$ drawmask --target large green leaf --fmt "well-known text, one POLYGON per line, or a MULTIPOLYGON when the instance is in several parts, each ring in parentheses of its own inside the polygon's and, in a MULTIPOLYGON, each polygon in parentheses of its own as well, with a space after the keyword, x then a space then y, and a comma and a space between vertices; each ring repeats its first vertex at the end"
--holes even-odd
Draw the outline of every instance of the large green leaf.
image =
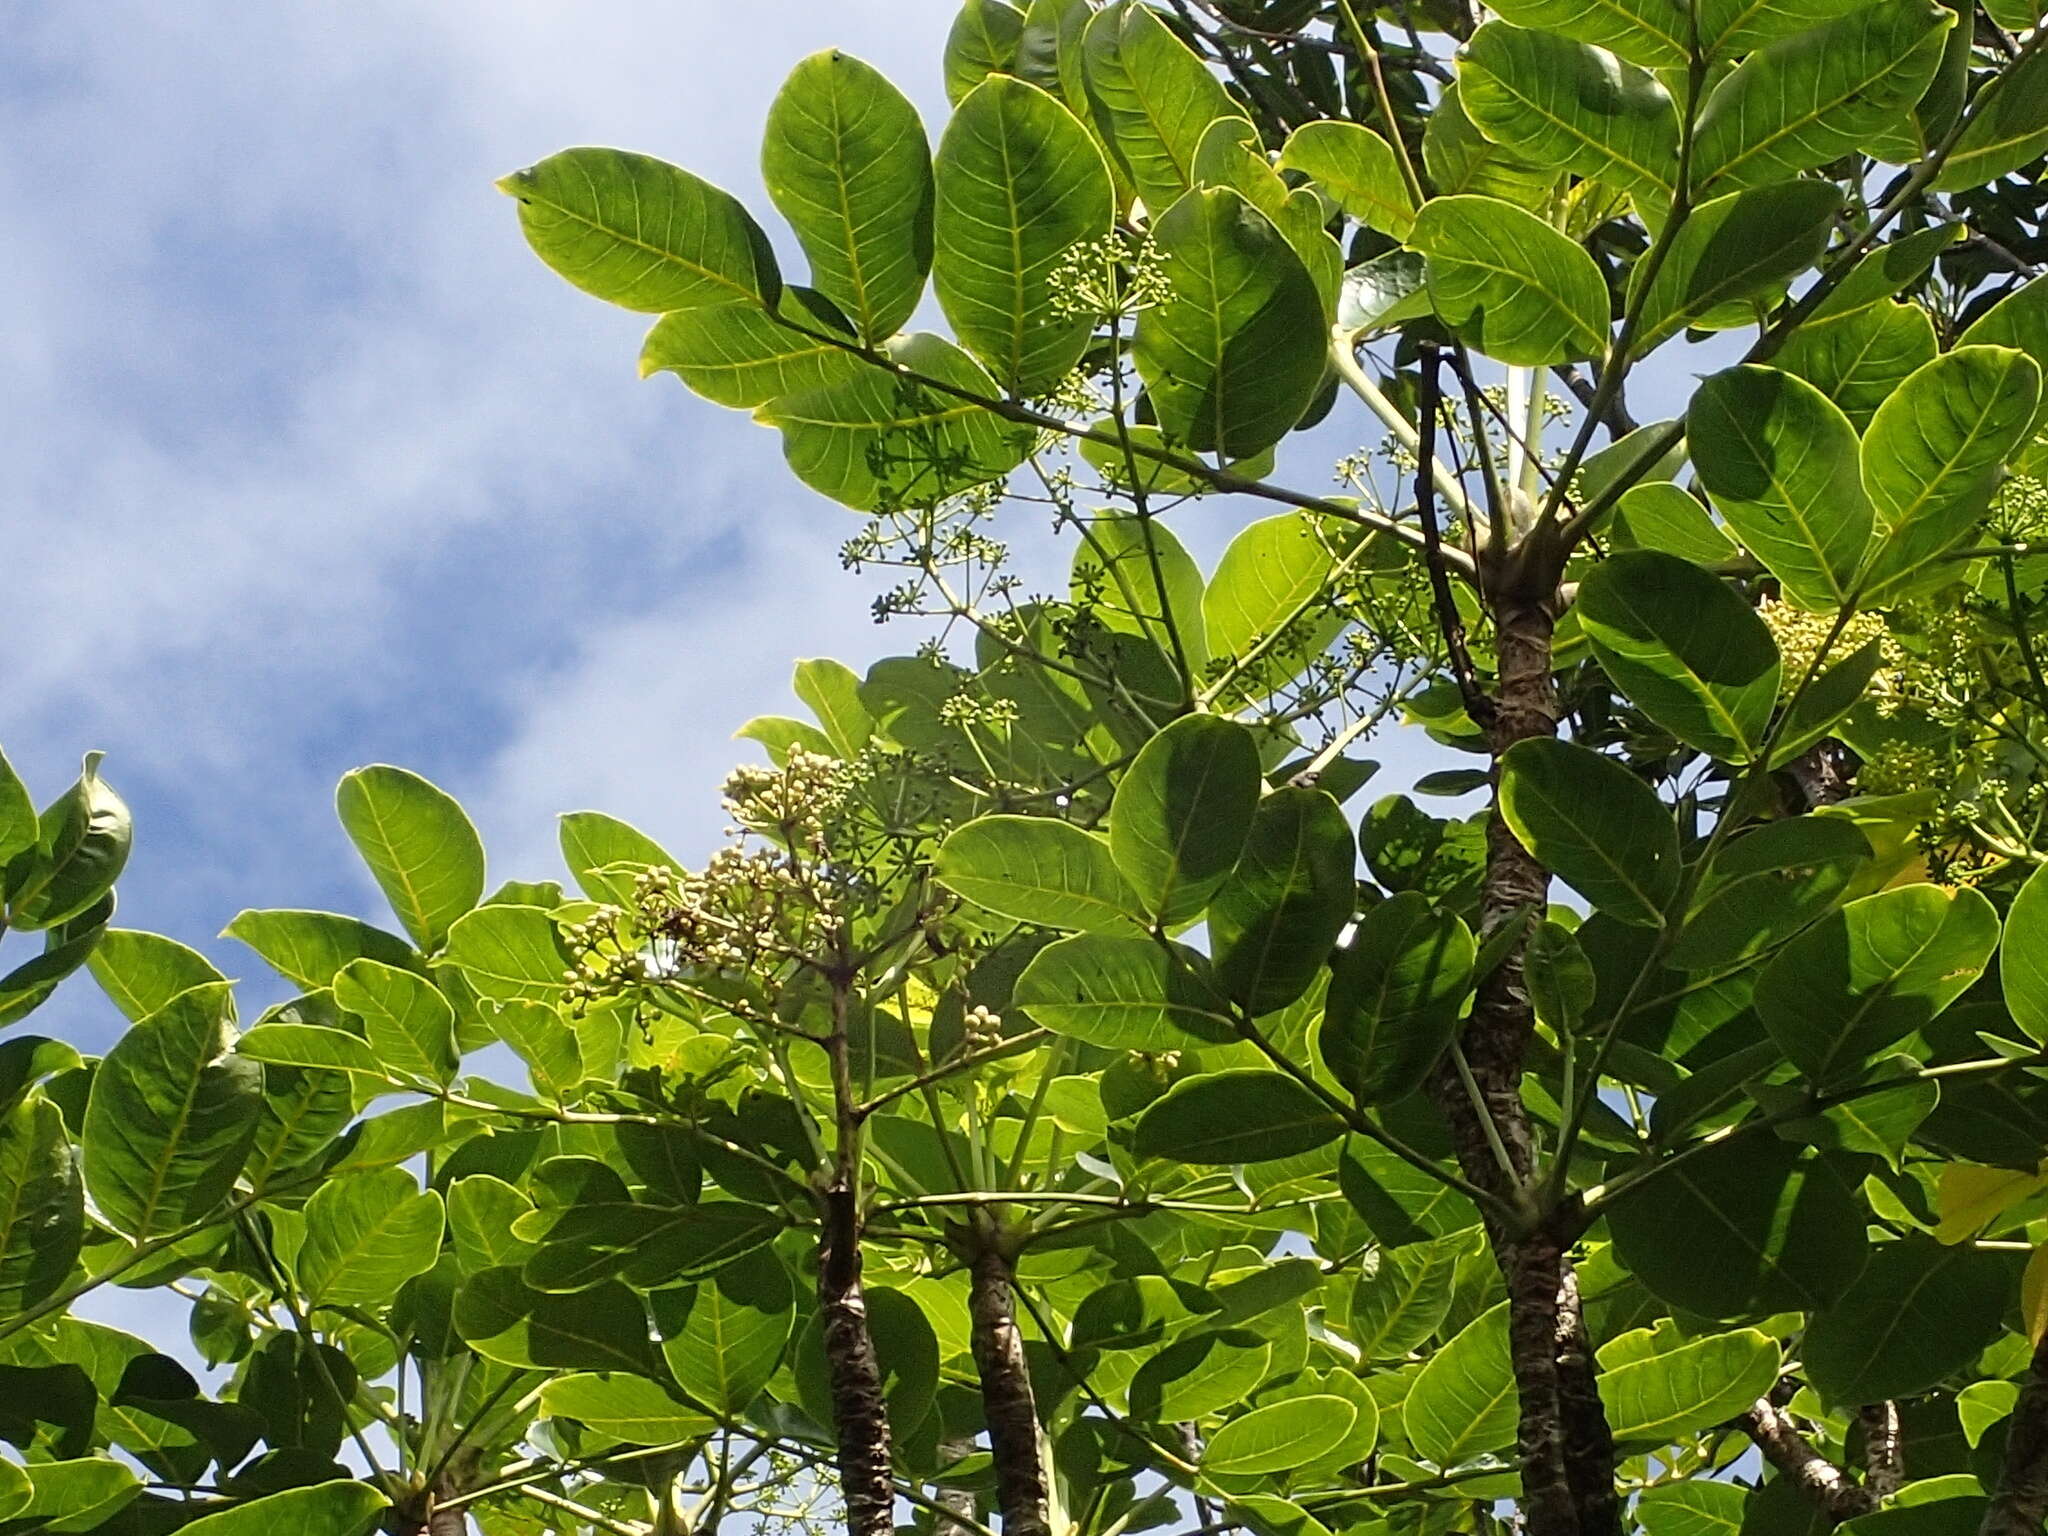
POLYGON ((495 1032, 525 1062, 537 1092, 557 1102, 583 1077, 584 1066, 577 1036, 549 1004, 522 999, 510 999, 487 1006, 486 1013, 495 1032))
POLYGON ((770 199, 791 225, 812 267, 812 286, 839 306, 865 340, 876 343, 892 335, 915 310, 932 258, 932 168, 922 123, 913 104, 875 68, 835 48, 813 54, 797 65, 768 109, 762 153, 762 173, 770 199))
POLYGON ((1501 199, 1520 207, 1547 206, 1562 182, 1555 168, 1531 167, 1485 137, 1465 112, 1455 80, 1444 91, 1435 110, 1429 114, 1422 139, 1423 162, 1430 186, 1440 195, 1476 194, 1501 199))
POLYGON ((1776 369, 1746 364, 1711 376, 1696 390, 1686 418, 1692 459, 1715 505, 1758 560, 1777 577, 1786 596, 1806 608, 1831 614, 1848 601, 1873 528, 1874 514, 1861 482, 1858 437, 1848 418, 1811 384, 1776 369))
POLYGON ((26 867, 9 869, 6 924, 22 931, 56 928, 103 902, 126 864, 132 844, 132 817, 124 801, 98 774, 104 753, 86 753, 79 779, 43 811, 37 821, 35 854, 16 861, 26 867))
POLYGON ((418 974, 369 960, 356 960, 337 973, 333 983, 336 1005, 363 1021, 367 1042, 385 1066, 400 1074, 447 1086, 459 1066, 454 1009, 436 986, 418 974))
POLYGON ((2040 398, 2041 368, 2025 353, 2002 347, 1971 345, 1943 354, 1916 371, 1878 409, 1862 442, 1862 479, 1875 510, 1878 539, 1869 553, 1862 581, 1866 597, 1901 595, 1946 579, 1936 559, 1972 536, 2006 461, 2025 442, 2040 398))
POLYGON ((0 751, 0 904, 9 899, 6 878, 7 866, 15 857, 36 844, 38 833, 38 819, 30 793, 4 754, 0 751))
POLYGON ((1312 984, 1356 906, 1356 841, 1340 806, 1323 790, 1286 786, 1261 800, 1238 865, 1211 901, 1208 918, 1218 986, 1256 1017, 1295 1002, 1312 984))
MULTIPOLYGON (((1725 323, 1725 307, 1772 296, 1821 257, 1842 198, 1831 183, 1813 181, 1773 182, 1715 198, 1692 211, 1640 298, 1631 290, 1640 313, 1633 349, 1639 355, 1691 325, 1716 326, 1725 323)), ((1737 323, 1748 324, 1753 315, 1741 309, 1737 323)))
POLYGON ((1689 31, 1684 14, 1668 0, 1507 0, 1491 8, 1516 26, 1542 29, 1608 49, 1623 59, 1651 68, 1682 66, 1689 56, 1689 31))
POLYGON ((992 73, 1010 71, 1014 62, 1024 21, 1024 11, 1004 0, 965 0, 949 31, 943 54, 944 84, 948 102, 955 105, 992 73))
POLYGON ((537 1209, 529 1196, 505 1181, 489 1174, 473 1174, 455 1179, 448 1188, 445 1219, 460 1267, 466 1275, 497 1267, 521 1267, 531 1255, 534 1245, 514 1235, 513 1224, 537 1209))
POLYGON ((565 969, 574 963, 548 909, 520 904, 492 904, 465 915, 451 930, 447 945, 447 961, 457 968, 481 997, 495 1001, 521 1000, 551 1002, 563 995, 565 969))
POLYGON ((438 1191, 420 1190, 413 1175, 404 1169, 386 1168, 327 1181, 316 1190, 304 1209, 305 1229, 295 1268, 307 1299, 328 1304, 375 1306, 388 1301, 405 1281, 432 1268, 439 1254, 444 1227, 443 1201, 438 1191))
POLYGON ((1861 1177, 1861 1162, 1814 1156, 1773 1137, 1752 1135, 1693 1151, 1616 1204, 1607 1216, 1617 1255, 1637 1279, 1668 1304, 1708 1318, 1737 1318, 1785 1309, 1811 1309, 1826 1305, 1848 1288, 1862 1268, 1866 1254, 1865 1213, 1849 1179, 1861 1177))
POLYGON ((1243 459, 1277 442, 1300 421, 1322 383, 1326 367, 1325 314, 1316 284, 1288 239, 1234 188, 1191 190, 1163 211, 1151 228, 1170 294, 1140 313, 1135 331, 1134 358, 1161 428, 1189 448, 1243 459))
POLYGON ((1086 92, 1099 138, 1155 218, 1194 184, 1192 164, 1203 134, 1217 117, 1243 114, 1205 63, 1174 35, 1151 6, 1124 0, 1096 14, 1082 37, 1082 62, 1086 92))
POLYGON ((1735 560, 1740 553, 1735 542, 1697 497, 1672 481, 1653 481, 1629 487, 1617 500, 1609 529, 1612 545, 1618 549, 1645 548, 1662 551, 1708 567, 1735 560))
POLYGON ((1810 1382, 1829 1402, 1846 1406, 1914 1396, 1931 1388, 1974 1359, 1997 1336, 2014 1287, 2015 1267, 2004 1254, 1979 1251, 1968 1244, 1948 1246, 1918 1233, 1876 1248, 1860 1278, 1838 1301, 1811 1320, 1799 1351, 1810 1382))
POLYGON ((1739 1484, 1701 1479, 1690 1479, 1648 1487, 1638 1496, 1633 1511, 1646 1536, 1739 1536, 1751 1491, 1739 1484))
POLYGON ((1321 597, 1337 557, 1328 528, 1306 513, 1288 512, 1251 522, 1237 533, 1221 556, 1201 601, 1208 653, 1214 658, 1239 658, 1297 620, 1321 597))
POLYGON ((1345 214, 1395 239, 1405 239, 1412 227, 1415 209, 1392 146, 1384 137, 1363 125, 1337 120, 1321 120, 1304 124, 1290 133, 1278 162, 1278 170, 1298 170, 1311 178, 1345 214))
POLYGON ((475 828, 455 800, 420 776, 399 768, 376 765, 345 774, 337 790, 337 809, 343 825, 409 935, 429 953, 440 946, 453 922, 476 905, 485 889, 485 853, 475 828))
POLYGON ((330 1026, 282 1021, 259 1024, 236 1042, 236 1054, 250 1061, 277 1064, 293 1068, 348 1073, 388 1085, 391 1080, 384 1063, 361 1036, 330 1026))
POLYGON ((780 279, 766 236, 736 198, 686 171, 650 157, 614 149, 585 147, 566 150, 502 179, 497 185, 519 202, 521 225, 536 254, 567 281, 606 301, 642 312, 663 313, 743 300, 772 308, 779 296, 780 279))
POLYGON ((25 1523, 23 1529, 40 1533, 90 1532, 99 1529, 138 1497, 144 1485, 130 1466, 105 1455, 36 1463, 28 1474, 32 1489, 31 1502, 16 1511, 12 1518, 25 1523))
POLYGON ((1779 0, 1698 0, 1698 41, 1704 54, 1727 60, 1860 9, 1871 0, 1801 0, 1789 5, 1779 0))
POLYGON ((1275 1346, 1267 1339, 1247 1329, 1206 1330, 1179 1338, 1141 1365, 1127 1390, 1133 1416, 1147 1422, 1169 1424, 1198 1421, 1246 1401, 1267 1375, 1275 1346))
POLYGON ((1117 786, 1110 811, 1109 844, 1115 863, 1138 897, 1142 908, 1162 926, 1175 925, 1199 914, 1236 865, 1250 831, 1260 797, 1261 775, 1256 739, 1245 726, 1211 715, 1188 715, 1166 727, 1142 748, 1117 786))
POLYGON ((1162 1052, 1235 1038, 1228 1009, 1194 970, 1200 959, 1176 946, 1173 952, 1153 939, 1080 934, 1045 947, 1033 957, 1015 984, 1012 1002, 1041 1027, 1111 1049, 1162 1052))
POLYGON ((1789 938, 1839 898, 1871 855, 1869 843, 1855 826, 1843 818, 1804 816, 1773 822, 1736 837, 1721 848, 1701 879, 1683 929, 1667 953, 1670 962, 1684 969, 1716 968, 1752 956, 1789 938))
POLYGON ((530 1368, 615 1371, 658 1376, 661 1367, 650 1339, 644 1307, 639 1297, 614 1280, 573 1294, 546 1293, 528 1288, 515 1268, 487 1269, 468 1280, 457 1294, 452 1320, 456 1331, 481 1356, 504 1364, 530 1368))
POLYGON ((280 1532, 291 1532, 295 1536, 366 1536, 380 1528, 381 1513, 390 1507, 390 1499, 371 1483, 353 1479, 339 1479, 262 1495, 238 1506, 205 1515, 178 1529, 196 1536, 276 1536, 280 1532))
POLYGON ((1317 1043, 1329 1072, 1364 1104, 1391 1102, 1414 1092, 1455 1035, 1464 999, 1471 985, 1476 948, 1470 931, 1458 916, 1432 908, 1421 892, 1403 891, 1366 910, 1349 945, 1337 952, 1317 1043))
POLYGON ((791 1334, 794 1316, 794 1289, 787 1270, 772 1248, 762 1247, 722 1267, 696 1285, 654 1292, 652 1300, 666 1361, 685 1390, 720 1412, 736 1415, 744 1411, 766 1386, 781 1360, 791 1334))
POLYGON ((228 1195, 254 1140, 261 1112, 262 1068, 233 1050, 232 1003, 229 985, 218 982, 187 990, 154 1015, 131 1027, 107 1054, 94 1075, 81 1135, 86 1188, 100 1214, 118 1231, 138 1242, 172 1232, 211 1214, 228 1195))
POLYGON ((856 340, 836 306, 809 287, 786 286, 773 312, 753 300, 739 300, 664 314, 646 334, 638 363, 641 378, 672 371, 691 390, 717 404, 749 410, 787 394, 827 387, 869 365, 849 350, 856 340))
POLYGON ((1609 1341, 1598 1351, 1598 1385, 1615 1441, 1665 1444, 1738 1415, 1767 1392, 1777 1379, 1781 1358, 1777 1342, 1765 1332, 1746 1330, 1689 1338, 1667 1321, 1654 1329, 1637 1329, 1609 1341))
POLYGON ((2035 871, 2016 895, 2006 917, 1999 957, 2000 979, 2006 1004, 2016 1023, 2033 1039, 2048 1043, 2048 866, 2035 871))
POLYGON ((247 945, 281 975, 308 993, 328 989, 336 972, 356 959, 367 958, 398 966, 415 964, 412 950, 401 938, 353 918, 327 912, 280 910, 243 910, 222 933, 247 945))
POLYGON ((598 811, 566 813, 560 817, 559 841, 565 863, 580 888, 589 899, 623 905, 634 889, 634 867, 681 869, 682 863, 634 826, 598 811))
POLYGON ((1242 1068, 1184 1078, 1147 1109, 1134 1130, 1133 1149, 1137 1154, 1199 1165, 1252 1163, 1292 1157, 1330 1143, 1343 1133, 1343 1122, 1330 1105, 1292 1075, 1264 1068, 1242 1068))
POLYGON ((1678 158, 1679 126, 1677 109, 1663 85, 1647 70, 1620 60, 1606 49, 1500 20, 1482 24, 1461 49, 1458 79, 1462 110, 1483 133, 1528 164, 1551 165, 1628 190, 1654 207, 1669 202, 1678 158))
POLYGON ((1430 295, 1438 314, 1471 346, 1504 364, 1538 366, 1601 355, 1607 346, 1609 305, 1606 282, 1586 251, 1531 214, 1490 197, 1460 195, 1434 198, 1420 209, 1408 243, 1426 256, 1430 295))
POLYGON ((925 332, 894 337, 882 348, 892 365, 945 388, 933 388, 886 368, 864 368, 830 385, 778 398, 756 410, 755 419, 783 432, 785 459, 798 478, 822 494, 860 511, 928 504, 1002 476, 1025 459, 1035 440, 1035 433, 949 391, 963 391, 976 399, 996 400, 1001 392, 981 366, 949 341, 925 332))
POLYGON ((1428 1341, 1448 1316, 1459 1257, 1471 1246, 1462 1234, 1447 1238, 1401 1247, 1381 1248, 1370 1268, 1362 1270, 1353 1290, 1349 1312, 1350 1338, 1365 1361, 1401 1359, 1428 1341))
POLYGON ((1879 408, 1915 371, 1933 359, 1939 349, 1931 318, 1923 306, 1884 300, 1823 321, 1803 324, 1774 356, 1774 365, 1806 380, 1840 408, 1855 428, 1865 430, 1879 408))
POLYGON ((1270 1473, 1307 1465, 1334 1449, 1349 1436, 1358 1411, 1349 1400, 1328 1394, 1286 1398, 1257 1408, 1222 1425, 1210 1439, 1202 1454, 1203 1471, 1216 1475, 1246 1475, 1270 1473))
POLYGON ((1106 840, 1073 824, 1039 816, 999 815, 980 818, 953 830, 941 846, 933 868, 939 881, 959 895, 996 913, 1044 926, 1085 932, 1132 933, 1141 926, 1142 903, 1117 868, 1106 840))
POLYGON ((1790 178, 1847 152, 1895 124, 1928 87, 1955 13, 1925 0, 1877 0, 1821 25, 1772 42, 1751 54, 1711 91, 1701 113, 1693 144, 1693 183, 1703 197, 1790 178))
MULTIPOLYGON (((1157 516, 1121 515, 1107 509, 1087 523, 1084 541, 1076 547, 1071 572, 1071 588, 1076 605, 1086 605, 1092 618, 1113 630, 1150 637, 1164 654, 1184 656, 1189 675, 1199 675, 1209 659, 1201 607, 1205 588, 1200 569, 1176 535, 1157 516)), ((1114 448, 1105 450, 1117 476, 1127 479, 1123 455, 1114 448)), ((1083 444, 1084 457, 1096 458, 1101 445, 1083 444)), ((1136 464, 1141 483, 1151 475, 1141 459, 1136 464)))
POLYGON ((594 1431, 634 1445, 663 1445, 712 1434, 715 1422, 697 1409, 676 1401, 664 1388, 642 1377, 604 1373, 574 1373, 551 1380, 541 1389, 540 1408, 547 1417, 574 1419, 594 1431))
POLYGON ((59 1107, 35 1088, 0 1116, 0 1319, 11 1319, 51 1296, 65 1284, 77 1259, 85 1230, 82 1190, 77 1161, 59 1107))
POLYGON ((1983 971, 1999 941, 1996 910, 1978 890, 1917 884, 1896 887, 1848 904, 1787 945, 1764 970, 1757 982, 1754 1006, 1789 1060, 1818 1084, 1852 1071, 1871 1055, 1921 1029, 1963 994, 1983 971))
POLYGON ((2031 163, 2048 150, 2048 56, 2036 51, 2001 73, 1996 96, 1968 124, 1931 184, 1935 191, 1956 191, 1982 187, 2031 163))
POLYGON ((1628 923, 1658 927, 1677 888, 1681 872, 1677 832, 1673 816, 1650 787, 1617 760, 1572 743, 1541 736, 1512 745, 1500 763, 1499 812, 1525 848, 1602 912, 1628 923))
MULTIPOLYGON (((2024 283, 1986 311, 1966 329, 1958 341, 1959 348, 1984 345, 2008 347, 2023 351, 2048 374, 2048 280, 2037 278, 2024 283)), ((2036 410, 2036 428, 2048 417, 2048 404, 2036 410)))
POLYGON ((1646 550, 1617 553, 1594 568, 1581 583, 1576 610, 1601 667, 1644 714, 1690 746, 1732 763, 1747 763, 1759 754, 1779 689, 1781 662, 1774 640, 1754 610, 1721 579, 1677 557, 1646 550))
POLYGON ((1507 1305, 1502 1303, 1481 1314, 1427 1360, 1411 1385, 1402 1410, 1405 1431, 1415 1449, 1437 1465, 1449 1467, 1513 1443, 1518 1414, 1508 1342, 1507 1305))
POLYGON ((130 1022, 139 1022, 191 987, 225 980, 206 958, 188 946, 158 934, 134 930, 108 929, 102 934, 87 961, 88 968, 115 1005, 130 1022))
POLYGON ((1012 393, 1035 396, 1051 390, 1080 361, 1097 317, 1061 309, 1060 263, 1074 246, 1106 236, 1115 214, 1113 187, 1100 151, 1087 130, 1053 95, 1008 75, 988 78, 961 102, 942 136, 936 162, 936 248, 932 275, 941 307, 962 344, 1012 393))

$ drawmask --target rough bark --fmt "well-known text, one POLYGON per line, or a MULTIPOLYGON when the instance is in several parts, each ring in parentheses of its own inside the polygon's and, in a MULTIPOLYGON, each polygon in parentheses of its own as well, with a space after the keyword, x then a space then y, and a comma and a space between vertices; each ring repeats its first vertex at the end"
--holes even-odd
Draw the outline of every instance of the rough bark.
MULTIPOLYGON (((950 1530, 968 1534, 978 1525, 976 1496, 971 1489, 943 1486, 934 1489, 933 1500, 941 1514, 934 1528, 943 1535, 950 1530)), ((943 1441, 941 1447, 943 1459, 949 1463, 959 1461, 976 1453, 978 1448, 972 1439, 943 1441)))
POLYGON ((2000 1484, 1979 1528, 1983 1536, 2040 1536, 2048 1511, 2048 1339, 2037 1347, 2010 1420, 2000 1484))
POLYGON ((1898 1491, 1904 1479, 1902 1428, 1896 1403, 1888 1401, 1864 1406, 1857 1411, 1863 1436, 1864 1485, 1880 1500, 1898 1491))
POLYGON ((970 1264, 971 1347, 978 1373, 996 1480, 998 1510, 1004 1536, 1050 1536, 1045 1477, 1040 1453, 1036 1407, 1021 1335, 1016 1323, 1013 1297, 1014 1267, 1009 1257, 993 1239, 979 1242, 970 1264))
POLYGON ((861 1280, 858 1215, 851 1189, 828 1190, 823 1199, 826 1217, 817 1288, 823 1342, 837 1442, 837 1458, 848 1536, 892 1536, 894 1524, 891 1435, 882 1385, 882 1375, 869 1326, 861 1280))
POLYGON ((467 1536, 469 1526, 466 1515, 462 1509, 436 1510, 431 1516, 426 1529, 427 1536, 467 1536))
POLYGON ((1767 1398, 1757 1401, 1741 1420, 1742 1427, 1777 1471, 1800 1488, 1831 1525, 1875 1511, 1879 1500, 1871 1490, 1855 1482, 1847 1471, 1814 1449, 1781 1410, 1767 1398))
MULTIPOLYGON (((1599 1397, 1576 1284, 1567 1257, 1570 1238, 1562 1213, 1553 1213, 1529 1231, 1513 1231, 1489 1215, 1487 1232, 1508 1293, 1510 1346, 1520 1410, 1518 1447, 1522 1462, 1522 1512, 1529 1536, 1616 1536, 1621 1526, 1611 1435, 1599 1397)), ((1520 1092, 1524 1062, 1533 1031, 1534 1017, 1519 947, 1483 982, 1461 1043, 1474 1081, 1513 1172, 1504 1171, 1470 1095, 1449 1061, 1438 1067, 1431 1092, 1449 1124, 1462 1173, 1480 1187, 1512 1199, 1535 1165, 1535 1144, 1520 1092)), ((1495 596, 1494 613, 1499 682, 1489 734, 1494 759, 1519 741, 1556 734, 1557 710, 1551 680, 1551 638, 1555 619, 1547 600, 1495 596)), ((1498 814, 1489 823, 1487 870, 1481 893, 1482 930, 1490 933, 1525 908, 1544 906, 1550 874, 1521 844, 1498 814)))

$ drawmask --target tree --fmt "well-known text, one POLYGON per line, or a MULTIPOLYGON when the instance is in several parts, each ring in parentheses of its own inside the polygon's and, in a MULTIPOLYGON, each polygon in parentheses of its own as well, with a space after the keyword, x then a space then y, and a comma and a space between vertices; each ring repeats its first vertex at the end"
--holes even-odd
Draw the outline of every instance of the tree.
POLYGON ((15 1511, 83 1531, 295 1520, 307 1529, 682 1531, 777 1517, 1101 1536, 1187 1521, 1278 1536, 1490 1528, 1505 1498, 1531 1536, 1795 1529, 2039 1531, 2048 1506, 2047 1177, 2048 966, 2040 370, 2048 355, 2038 178, 2048 137, 2041 17, 2012 0, 1967 15, 1906 0, 1778 6, 1360 5, 969 0, 945 50, 952 117, 933 151, 902 93, 843 53, 807 59, 770 110, 763 170, 812 278, 788 285, 747 210, 681 168, 617 150, 571 149, 505 180, 536 253, 597 297, 656 315, 640 363, 779 430, 796 476, 866 516, 846 558, 895 573, 877 613, 939 622, 940 641, 870 668, 799 664, 807 720, 751 721, 772 762, 728 786, 740 843, 697 871, 595 812, 563 819, 576 887, 486 884, 482 847, 452 800, 396 768, 351 774, 339 810, 405 932, 318 912, 243 913, 229 928, 306 994, 235 1036, 228 986, 168 939, 109 933, 94 972, 136 1022, 105 1060, 52 1082, 93 1206, 61 1220, 82 1259, 0 1327, 6 1369, 39 1372, 15 1511), (212 1397, 147 1344, 63 1313, 112 1279, 190 1293, 198 1345, 235 1372, 212 1397), (1392 794, 1354 812, 1371 733, 1403 721, 1472 760, 1415 788, 1489 797, 1464 818, 1392 794), (1388 445, 1341 462, 1342 496, 1289 488, 1279 467, 1346 396, 1388 445), (1067 593, 1028 593, 998 536, 1015 507, 1074 542, 1067 593), (1206 576, 1171 526, 1176 507, 1217 494, 1245 520, 1206 576), (521 1058, 524 1087, 458 1074, 493 1041, 521 1058), (930 282, 952 335, 901 334, 930 282), (1631 402, 1687 393, 1681 418, 1639 426, 1631 402))

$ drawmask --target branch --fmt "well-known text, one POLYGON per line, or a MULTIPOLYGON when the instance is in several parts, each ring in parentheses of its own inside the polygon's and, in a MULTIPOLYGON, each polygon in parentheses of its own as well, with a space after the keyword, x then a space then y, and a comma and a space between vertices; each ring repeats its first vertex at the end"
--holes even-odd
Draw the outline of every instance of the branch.
POLYGON ((1415 494, 1424 545, 1424 556, 1449 663, 1470 719, 1482 729, 1492 725, 1494 704, 1480 686, 1468 648, 1462 617, 1458 610, 1444 561, 1444 550, 1436 517, 1434 473, 1437 466, 1436 445, 1440 409, 1441 355, 1436 343, 1428 340, 1420 345, 1421 365, 1418 411, 1420 426, 1415 494))
POLYGON ((1740 1425, 1776 1469, 1808 1496, 1831 1525, 1873 1512, 1879 1504, 1874 1492, 1856 1483, 1843 1468, 1824 1457, 1803 1438, 1787 1416, 1766 1398, 1759 1399, 1740 1419, 1740 1425))

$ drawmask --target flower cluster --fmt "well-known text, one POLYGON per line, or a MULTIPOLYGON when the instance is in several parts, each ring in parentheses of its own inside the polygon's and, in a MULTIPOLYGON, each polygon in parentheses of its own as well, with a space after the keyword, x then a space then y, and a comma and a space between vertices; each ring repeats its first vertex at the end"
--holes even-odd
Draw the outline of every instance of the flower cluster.
POLYGON ((1783 661, 1783 674, 1788 686, 1796 685, 1813 668, 1823 646, 1828 646, 1827 663, 1842 661, 1873 640, 1885 642, 1885 663, 1895 665, 1900 656, 1881 615, 1865 612, 1852 615, 1835 636, 1836 615, 1811 611, 1765 596, 1757 611, 1774 638, 1783 661))
POLYGON ((1086 318, 1097 321, 1133 316, 1172 297, 1161 254, 1150 240, 1130 242, 1113 233, 1097 240, 1076 242, 1059 257, 1050 276, 1049 303, 1054 313, 1063 318, 1086 318))

